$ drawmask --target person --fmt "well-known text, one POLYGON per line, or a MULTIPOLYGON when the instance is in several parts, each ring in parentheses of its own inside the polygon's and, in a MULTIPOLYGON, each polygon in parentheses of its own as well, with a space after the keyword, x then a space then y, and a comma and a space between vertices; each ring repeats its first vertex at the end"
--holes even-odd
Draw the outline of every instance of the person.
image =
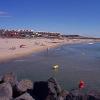
POLYGON ((83 89, 85 86, 85 82, 82 80, 80 80, 79 85, 79 89, 83 89))
POLYGON ((24 44, 20 45, 20 48, 24 48, 26 45, 22 45, 24 44))

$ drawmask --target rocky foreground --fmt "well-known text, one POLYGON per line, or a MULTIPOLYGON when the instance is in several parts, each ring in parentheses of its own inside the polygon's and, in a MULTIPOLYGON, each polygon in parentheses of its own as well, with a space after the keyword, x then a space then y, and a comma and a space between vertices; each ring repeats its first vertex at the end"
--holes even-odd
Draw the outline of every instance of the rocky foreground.
POLYGON ((70 91, 65 90, 61 89, 60 85, 59 84, 56 80, 57 79, 50 77, 52 78, 50 78, 46 81, 42 81, 34 82, 34 84, 31 80, 25 79, 24 79, 20 81, 18 81, 16 76, 15 74, 11 72, 12 73, 8 73, 2 76, 1 75, 0 82, 0 100, 100 100, 100 92, 92 90, 90 91, 86 94, 81 91, 83 90, 78 89, 74 89, 70 91))

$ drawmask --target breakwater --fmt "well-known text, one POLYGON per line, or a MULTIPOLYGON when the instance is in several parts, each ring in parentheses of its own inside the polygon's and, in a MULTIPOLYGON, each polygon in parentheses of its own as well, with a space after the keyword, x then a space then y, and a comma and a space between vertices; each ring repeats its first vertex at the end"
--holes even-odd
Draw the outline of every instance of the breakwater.
POLYGON ((17 77, 14 73, 10 72, 5 74, 0 77, 0 100, 100 100, 100 92, 95 90, 91 90, 86 93, 83 92, 82 89, 76 88, 78 89, 73 89, 69 91, 65 90, 67 89, 62 89, 61 87, 55 78, 51 77, 45 81, 38 81, 34 82, 28 79, 23 79, 19 81, 18 82, 17 77))

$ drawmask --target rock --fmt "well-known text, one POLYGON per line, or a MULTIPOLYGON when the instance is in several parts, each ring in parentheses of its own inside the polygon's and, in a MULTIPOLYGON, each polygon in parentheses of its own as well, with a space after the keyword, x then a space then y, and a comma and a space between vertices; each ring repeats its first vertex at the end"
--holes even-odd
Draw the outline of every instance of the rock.
POLYGON ((48 87, 51 93, 55 94, 56 93, 55 84, 56 83, 48 82, 48 87))
POLYGON ((0 84, 0 100, 8 100, 12 98, 12 88, 10 84, 8 83, 4 83, 0 84))
POLYGON ((80 90, 78 89, 72 89, 71 92, 72 95, 75 96, 79 96, 80 94, 80 90))
POLYGON ((49 82, 53 83, 56 88, 57 93, 60 93, 61 92, 61 88, 56 79, 51 77, 51 78, 48 79, 48 83, 51 83, 49 82))
POLYGON ((60 94, 62 97, 67 97, 65 96, 69 95, 69 92, 65 90, 62 90, 60 94))
POLYGON ((58 100, 65 100, 67 98, 65 97, 69 95, 69 92, 65 90, 62 90, 58 97, 58 100))
POLYGON ((0 76, 0 84, 2 84, 3 83, 2 76, 0 76))
POLYGON ((56 79, 51 77, 51 78, 48 79, 48 83, 49 93, 53 94, 51 95, 54 96, 55 100, 57 97, 61 92, 61 88, 57 81, 56 80, 56 79))
POLYGON ((15 75, 13 74, 15 73, 9 72, 11 73, 6 73, 2 78, 3 81, 9 83, 13 86, 17 83, 17 79, 15 75))
POLYGON ((94 90, 92 90, 87 93, 88 97, 88 100, 100 100, 100 91, 94 90))
POLYGON ((5 97, 0 97, 0 100, 10 100, 12 99, 8 99, 10 98, 3 96, 5 97))
POLYGON ((13 98, 14 98, 18 97, 24 93, 26 92, 24 92, 18 91, 17 87, 15 85, 13 88, 13 98))
POLYGON ((36 100, 32 98, 33 97, 29 95, 31 94, 25 93, 20 96, 14 99, 15 100, 36 100))
POLYGON ((57 100, 66 100, 61 96, 59 96, 57 100))
POLYGON ((2 76, 0 76, 0 81, 2 81, 2 76))
POLYGON ((87 100, 83 98, 85 98, 84 92, 83 94, 82 91, 79 89, 72 89, 70 93, 70 97, 72 100, 76 99, 74 100, 87 100))
POLYGON ((54 98, 53 95, 48 95, 46 99, 47 100, 72 100, 69 98, 66 99, 66 96, 69 96, 69 92, 65 90, 60 91, 62 92, 56 97, 58 98, 54 98))
POLYGON ((33 82, 31 80, 25 79, 26 80, 21 80, 17 85, 17 87, 18 91, 23 92, 25 92, 29 89, 33 89, 33 82))
POLYGON ((55 100, 54 96, 52 95, 48 95, 45 100, 55 100))
POLYGON ((35 82, 34 84, 33 95, 34 93, 34 98, 37 100, 45 100, 48 95, 49 90, 48 87, 48 83, 43 81, 38 81, 40 82, 35 82))

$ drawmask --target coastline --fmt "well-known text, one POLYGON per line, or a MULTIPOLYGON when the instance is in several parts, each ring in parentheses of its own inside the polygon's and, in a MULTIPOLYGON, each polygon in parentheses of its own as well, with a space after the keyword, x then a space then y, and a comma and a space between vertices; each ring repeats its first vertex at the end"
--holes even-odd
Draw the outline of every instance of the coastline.
POLYGON ((69 44, 84 43, 95 42, 91 39, 87 39, 89 40, 83 39, 84 40, 78 39, 61 39, 63 40, 59 39, 48 39, 44 38, 28 39, 15 39, 9 38, 11 39, 7 38, 3 38, 5 39, 0 38, 0 63, 6 62, 11 60, 27 56, 33 54, 31 53, 36 53, 40 52, 53 48, 55 48, 62 45, 69 44), (22 45, 23 45, 23 47, 19 47, 22 45))

